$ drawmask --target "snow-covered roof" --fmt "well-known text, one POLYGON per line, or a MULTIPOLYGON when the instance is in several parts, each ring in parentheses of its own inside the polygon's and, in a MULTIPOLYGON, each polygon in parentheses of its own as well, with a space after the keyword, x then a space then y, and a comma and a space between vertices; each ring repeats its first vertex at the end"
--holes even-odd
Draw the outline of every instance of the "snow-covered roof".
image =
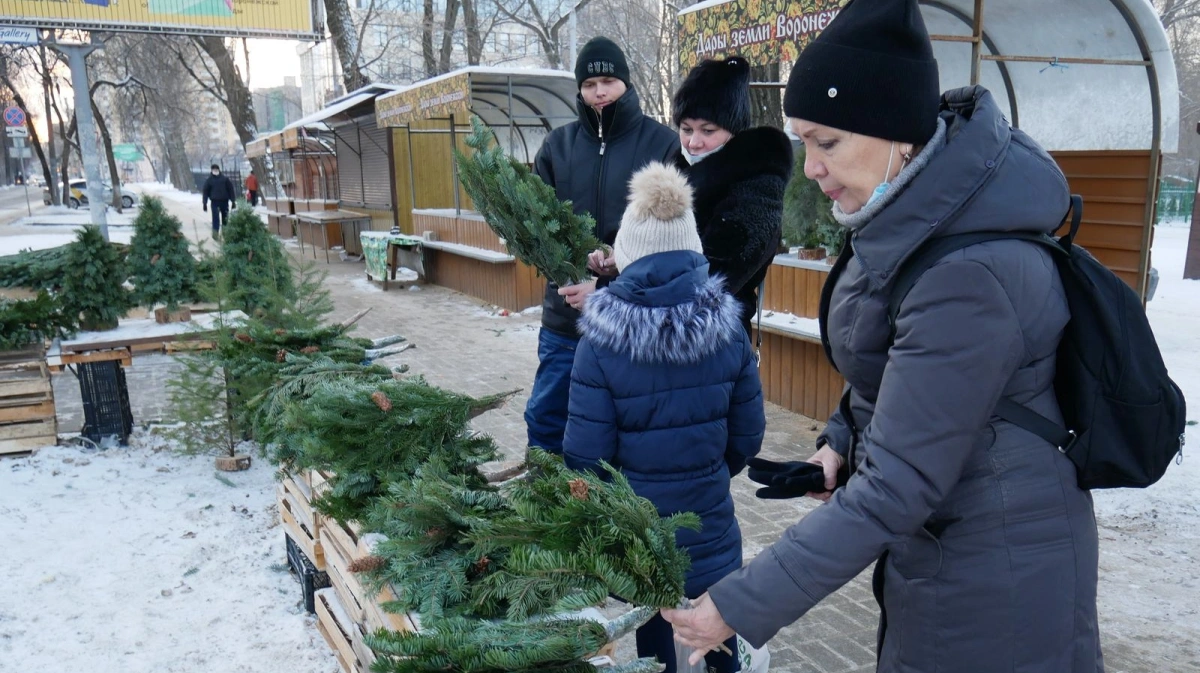
MULTIPOLYGON (((1164 153, 1177 151, 1179 127, 1179 92, 1176 71, 1167 36, 1149 0, 989 0, 983 3, 983 44, 980 83, 993 92, 1014 123, 1050 150, 1145 150, 1153 147, 1156 136, 1164 153), (998 61, 987 58, 998 55, 1006 57, 1036 57, 1028 61, 998 61), (1063 63, 1054 59, 1085 59, 1094 63, 1063 63)), ((970 37, 975 0, 921 0, 922 14, 931 35, 970 37)), ((934 51, 940 67, 941 89, 946 90, 970 84, 971 42, 934 40, 934 51)), ((679 12, 681 16, 725 5, 736 0, 713 1, 698 4, 679 12)), ((746 17, 747 23, 759 24, 763 17, 746 17)))
POLYGON ((403 89, 400 85, 370 84, 333 101, 324 108, 286 126, 285 129, 308 128, 324 129, 329 127, 329 121, 334 120, 344 113, 377 97, 403 89))

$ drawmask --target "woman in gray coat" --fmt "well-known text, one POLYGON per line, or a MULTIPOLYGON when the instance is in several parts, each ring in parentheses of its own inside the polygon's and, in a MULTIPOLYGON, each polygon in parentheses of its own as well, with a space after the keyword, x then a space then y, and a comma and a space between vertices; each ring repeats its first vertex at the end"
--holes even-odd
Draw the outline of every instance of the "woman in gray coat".
POLYGON ((900 308, 893 339, 887 315, 889 292, 899 266, 931 238, 976 231, 1052 232, 1070 207, 1065 178, 1041 146, 1008 124, 990 93, 977 86, 938 95, 938 71, 916 0, 853 0, 797 60, 784 97, 791 128, 807 145, 806 172, 835 202, 834 215, 852 233, 843 272, 831 281, 826 328, 833 361, 848 382, 848 396, 821 436, 811 461, 824 467, 827 500, 745 567, 717 583, 688 611, 663 611, 680 640, 704 651, 736 632, 756 648, 875 562, 874 586, 881 608, 877 670, 887 673, 1095 673, 1103 670, 1096 613, 1098 542, 1090 494, 1078 487, 1072 462, 1040 438, 994 416, 995 403, 1006 395, 1053 420, 1062 420, 1053 390, 1056 349, 1069 315, 1061 283, 1049 253, 1026 241, 991 241, 953 252, 922 275, 900 308), (847 484, 835 490, 840 470, 851 473, 847 484))

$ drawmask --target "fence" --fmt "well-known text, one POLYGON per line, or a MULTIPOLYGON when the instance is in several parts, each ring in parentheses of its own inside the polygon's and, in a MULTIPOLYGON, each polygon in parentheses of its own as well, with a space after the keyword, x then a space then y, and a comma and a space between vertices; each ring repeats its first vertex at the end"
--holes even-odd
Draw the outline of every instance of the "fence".
POLYGON ((1159 186, 1156 213, 1156 224, 1164 221, 1175 220, 1181 220, 1190 221, 1197 190, 1196 182, 1181 184, 1176 180, 1167 181, 1161 180, 1159 186))

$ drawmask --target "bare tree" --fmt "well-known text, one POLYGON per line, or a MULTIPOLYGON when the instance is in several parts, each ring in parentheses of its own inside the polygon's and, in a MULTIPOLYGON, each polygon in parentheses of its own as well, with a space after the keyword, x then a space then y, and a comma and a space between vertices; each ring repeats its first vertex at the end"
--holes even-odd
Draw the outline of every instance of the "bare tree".
MULTIPOLYGON (((356 90, 370 83, 362 62, 362 31, 368 23, 363 21, 361 29, 356 28, 354 18, 347 0, 324 0, 326 12, 326 21, 342 67, 343 83, 347 92, 356 90)), ((375 0, 371 0, 371 10, 375 8, 375 0)))
POLYGON ((563 53, 562 34, 569 22, 572 11, 577 13, 589 5, 592 0, 556 0, 552 2, 539 2, 539 0, 495 0, 497 7, 503 16, 532 32, 538 39, 547 62, 550 67, 560 70, 563 66, 563 53))
MULTIPOLYGON (((18 107, 26 110, 30 109, 14 79, 14 75, 24 68, 35 67, 35 59, 29 58, 31 50, 19 47, 0 46, 0 86, 7 90, 18 107)), ((28 124, 30 143, 41 164, 44 178, 53 196, 58 193, 53 175, 53 170, 42 146, 36 125, 28 124)), ((53 133, 52 124, 47 123, 48 132, 53 133)), ((49 109, 45 113, 49 122, 49 109)))

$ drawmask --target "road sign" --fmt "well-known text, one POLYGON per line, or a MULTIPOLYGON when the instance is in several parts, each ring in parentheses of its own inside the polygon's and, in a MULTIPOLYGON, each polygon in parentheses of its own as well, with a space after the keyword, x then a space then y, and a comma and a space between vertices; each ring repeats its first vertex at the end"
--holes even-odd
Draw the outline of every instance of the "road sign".
POLYGON ((24 45, 34 45, 38 43, 38 33, 37 29, 31 27, 9 26, 0 26, 0 43, 24 45))
POLYGON ((24 126, 26 122, 26 117, 25 113, 22 109, 15 107, 9 107, 4 110, 3 114, 6 125, 15 127, 24 126))
POLYGON ((16 159, 28 159, 32 158, 32 148, 23 148, 9 147, 9 157, 16 159))
POLYGON ((10 126, 6 128, 7 137, 12 138, 25 138, 29 136, 28 128, 24 126, 10 126))
POLYGON ((119 161, 128 162, 138 162, 144 157, 135 144, 115 144, 112 149, 114 158, 119 161))

